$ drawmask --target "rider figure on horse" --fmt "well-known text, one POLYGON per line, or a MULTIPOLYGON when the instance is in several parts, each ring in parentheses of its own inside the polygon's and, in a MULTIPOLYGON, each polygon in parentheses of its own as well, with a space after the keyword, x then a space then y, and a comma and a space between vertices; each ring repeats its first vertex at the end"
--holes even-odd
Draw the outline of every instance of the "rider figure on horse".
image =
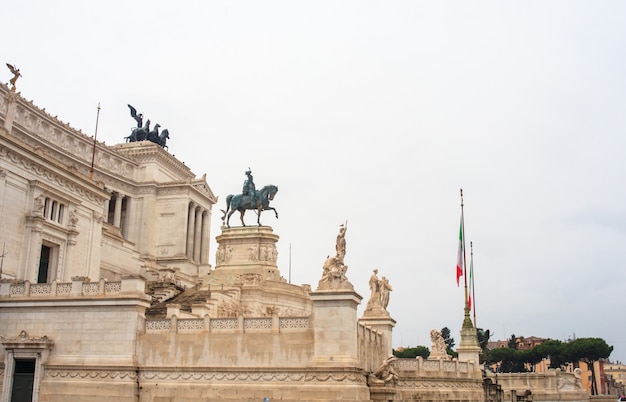
POLYGON ((258 205, 257 204, 257 199, 256 190, 252 174, 250 168, 245 172, 247 178, 244 182, 242 193, 245 197, 246 196, 250 197, 250 204, 254 206, 258 205))

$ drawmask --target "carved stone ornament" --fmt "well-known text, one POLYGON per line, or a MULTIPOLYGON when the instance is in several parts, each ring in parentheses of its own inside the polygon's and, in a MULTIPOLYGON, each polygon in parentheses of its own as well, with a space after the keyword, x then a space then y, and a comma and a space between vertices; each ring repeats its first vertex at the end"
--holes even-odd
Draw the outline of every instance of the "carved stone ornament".
POLYGON ((441 332, 434 329, 430 331, 431 342, 432 342, 431 352, 428 359, 435 359, 450 360, 451 356, 447 354, 446 348, 446 344, 441 332))
POLYGON ((45 348, 50 348, 54 345, 54 341, 46 336, 40 337, 32 337, 23 329, 18 336, 13 338, 7 338, 0 336, 0 342, 6 349, 25 348, 34 348, 38 349, 45 348))
POLYGON ((394 362, 397 361, 397 357, 391 355, 386 359, 385 359, 377 369, 373 372, 368 375, 368 384, 373 385, 377 384, 394 385, 398 382, 398 376, 394 369, 394 362))

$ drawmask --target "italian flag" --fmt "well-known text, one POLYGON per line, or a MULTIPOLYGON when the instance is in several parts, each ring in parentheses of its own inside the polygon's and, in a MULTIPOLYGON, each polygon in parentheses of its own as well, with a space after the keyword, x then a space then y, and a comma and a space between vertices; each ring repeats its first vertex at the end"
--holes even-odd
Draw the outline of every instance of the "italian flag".
POLYGON ((460 230, 459 234, 459 238, 458 255, 456 267, 456 278, 457 286, 459 286, 459 280, 460 278, 463 274, 463 250, 464 252, 463 243, 464 243, 463 238, 463 217, 461 216, 460 230))
POLYGON ((468 305, 468 309, 470 309, 471 311, 472 305, 472 295, 474 290, 473 279, 473 256, 470 261, 469 282, 468 305))

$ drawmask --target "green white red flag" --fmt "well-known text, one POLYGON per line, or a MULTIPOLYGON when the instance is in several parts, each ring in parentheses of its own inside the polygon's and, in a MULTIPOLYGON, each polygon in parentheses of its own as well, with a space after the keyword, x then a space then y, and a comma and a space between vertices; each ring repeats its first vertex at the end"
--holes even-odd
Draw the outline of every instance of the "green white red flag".
POLYGON ((461 215, 461 221, 460 225, 459 238, 458 255, 456 267, 456 278, 457 286, 459 286, 459 282, 460 278, 463 274, 463 267, 464 269, 463 260, 464 253, 463 224, 463 218, 461 215))
POLYGON ((470 261, 469 279, 469 283, 468 304, 468 309, 472 310, 472 301, 473 303, 472 296, 474 291, 473 276, 473 254, 472 252, 472 257, 470 261))

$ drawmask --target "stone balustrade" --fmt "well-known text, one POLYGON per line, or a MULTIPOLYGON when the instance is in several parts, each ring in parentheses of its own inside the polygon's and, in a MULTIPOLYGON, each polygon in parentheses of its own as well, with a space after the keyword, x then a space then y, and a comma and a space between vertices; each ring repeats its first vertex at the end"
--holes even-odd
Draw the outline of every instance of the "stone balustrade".
POLYGON ((375 329, 359 323, 357 333, 358 350, 359 358, 363 368, 367 371, 372 371, 381 364, 382 361, 388 357, 383 349, 383 337, 381 333, 375 329))
POLYGON ((211 318, 207 315, 202 318, 180 318, 176 315, 172 315, 171 318, 165 319, 146 320, 145 325, 146 333, 171 332, 185 333, 198 331, 221 332, 274 332, 297 331, 308 330, 310 326, 308 317, 245 317, 241 316, 236 318, 211 318))
POLYGON ((419 377, 423 376, 434 377, 456 378, 473 377, 476 371, 477 367, 474 362, 465 362, 456 360, 430 359, 423 359, 421 356, 414 359, 401 358, 396 361, 395 366, 401 375, 406 375, 406 372, 413 372, 415 376, 419 377))
POLYGON ((122 295, 126 293, 144 293, 145 281, 142 277, 129 277, 124 278, 120 281, 108 281, 101 279, 96 282, 92 282, 85 278, 75 278, 72 282, 32 283, 25 281, 17 283, 13 282, 0 282, 0 298, 15 297, 81 297, 104 296, 113 296, 122 295))

